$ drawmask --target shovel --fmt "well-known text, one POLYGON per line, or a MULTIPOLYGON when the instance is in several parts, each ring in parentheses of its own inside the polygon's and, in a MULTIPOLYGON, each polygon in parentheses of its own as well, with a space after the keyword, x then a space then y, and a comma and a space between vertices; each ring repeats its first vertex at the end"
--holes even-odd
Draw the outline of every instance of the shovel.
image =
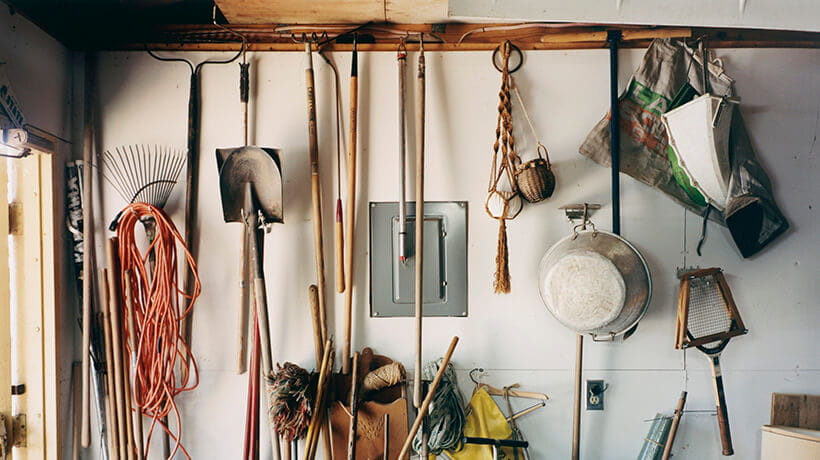
MULTIPOLYGON (((267 301, 263 265, 263 253, 261 241, 264 231, 271 223, 283 223, 282 184, 279 150, 248 146, 229 149, 217 149, 217 162, 219 170, 220 189, 225 222, 242 222, 245 226, 245 236, 248 243, 248 263, 251 268, 253 277, 253 288, 261 347, 263 377, 267 383, 272 371, 272 364, 267 301)), ((273 421, 269 419, 269 427, 274 459, 279 457, 279 441, 273 421)))

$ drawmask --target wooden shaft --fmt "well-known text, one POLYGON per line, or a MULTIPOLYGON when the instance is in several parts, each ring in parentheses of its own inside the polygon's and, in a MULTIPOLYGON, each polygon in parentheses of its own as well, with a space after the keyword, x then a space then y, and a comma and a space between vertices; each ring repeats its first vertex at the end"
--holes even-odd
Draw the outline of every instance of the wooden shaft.
POLYGON ((136 333, 136 325, 134 311, 134 302, 131 283, 131 270, 124 272, 125 282, 125 292, 127 311, 128 341, 129 347, 131 351, 130 360, 130 372, 129 376, 133 403, 132 424, 134 431, 136 453, 136 457, 140 460, 144 459, 144 437, 142 421, 142 414, 139 405, 139 388, 136 382, 136 350, 137 346, 136 333))
POLYGON ((582 382, 583 350, 583 335, 578 334, 576 338, 576 353, 575 376, 575 380, 574 384, 575 388, 573 414, 573 428, 572 451, 571 456, 572 460, 579 460, 580 456, 580 429, 581 409, 582 397, 583 393, 582 382))
POLYGON ((726 403, 719 359, 719 355, 715 355, 710 357, 712 368, 716 400, 718 424, 722 448, 722 454, 725 456, 730 456, 734 454, 732 444, 731 433, 728 416, 728 411, 726 403))
MULTIPOLYGON (((185 243, 194 260, 198 260, 198 234, 197 229, 199 166, 199 141, 200 109, 198 75, 194 69, 190 77, 188 116, 187 139, 186 184, 184 220, 185 224, 184 237, 185 243)), ((183 289, 185 293, 190 293, 195 283, 193 269, 187 260, 183 262, 184 270, 183 289)), ((193 309, 182 320, 181 331, 187 345, 191 348, 193 309)), ((190 359, 188 352, 184 351, 186 360, 190 359)), ((188 309, 186 304, 183 310, 188 309)), ((191 302, 184 299, 183 302, 191 302)))
POLYGON ((345 277, 346 275, 344 337, 342 356, 342 373, 346 375, 350 370, 351 338, 352 334, 353 304, 354 236, 355 210, 356 198, 357 127, 358 97, 358 84, 356 54, 354 47, 352 69, 350 83, 350 112, 348 168, 348 192, 346 229, 345 250, 346 258, 345 277))
POLYGON ((385 412, 383 422, 383 460, 389 460, 389 414, 385 412))
POLYGON ((399 455, 397 459, 402 460, 409 457, 410 448, 412 441, 419 429, 423 419, 426 415, 433 397, 440 382, 449 363, 458 341, 458 337, 454 336, 442 361, 438 371, 418 412, 415 420, 405 440, 399 455))
POLYGON ((118 276, 120 271, 116 256, 117 250, 117 237, 107 239, 106 252, 109 297, 106 303, 108 309, 112 342, 112 352, 114 363, 114 378, 117 416, 118 442, 121 456, 127 459, 127 419, 125 399, 125 391, 122 355, 122 330, 120 320, 120 297, 118 276))
POLYGON ((328 388, 329 377, 332 372, 333 353, 331 340, 325 342, 323 355, 319 377, 317 384, 316 406, 311 418, 306 436, 304 460, 312 460, 315 458, 319 426, 322 422, 326 396, 328 388))
POLYGON ((309 298, 311 310, 311 315, 313 327, 314 348, 316 361, 317 370, 321 372, 320 368, 324 352, 324 348, 321 333, 321 320, 319 312, 318 295, 318 290, 316 285, 309 285, 309 298))
POLYGON ((681 418, 686 401, 687 395, 687 391, 682 391, 676 408, 674 412, 673 418, 664 448, 662 456, 662 460, 668 460, 671 454, 672 447, 676 436, 676 434, 681 418))
POLYGON ((85 448, 89 447, 91 442, 90 427, 90 358, 93 296, 92 281, 94 273, 93 265, 94 231, 92 207, 93 203, 92 188, 94 174, 92 173, 93 155, 93 127, 92 90, 95 61, 92 53, 86 53, 85 72, 85 109, 85 121, 83 137, 83 187, 82 198, 83 206, 82 210, 83 218, 83 259, 82 300, 81 393, 81 445, 85 448))
POLYGON ((283 444, 283 451, 284 449, 283 458, 286 460, 292 460, 292 450, 291 443, 286 440, 283 444))
POLYGON ((110 317, 107 306, 110 298, 108 278, 108 269, 102 268, 100 277, 103 287, 103 311, 102 316, 106 361, 106 383, 108 395, 107 402, 107 445, 110 460, 119 460, 118 428, 116 404, 115 375, 112 340, 112 335, 110 317))
POLYGON ((348 445, 347 460, 355 460, 356 456, 356 443, 358 419, 359 375, 359 353, 355 352, 352 359, 352 372, 350 398, 350 412, 351 414, 348 435, 348 445))
POLYGON ((415 267, 415 285, 414 287, 416 340, 415 347, 414 391, 413 400, 415 408, 420 408, 422 394, 421 387, 422 357, 423 292, 423 259, 424 189, 424 165, 425 129, 424 125, 425 119, 425 64, 423 47, 418 58, 418 83, 416 97, 417 118, 416 123, 416 172, 415 176, 416 188, 415 219, 415 244, 414 249, 415 267))
POLYGON ((72 447, 71 456, 72 460, 80 460, 81 442, 81 398, 81 381, 82 363, 75 362, 72 366, 71 379, 72 407, 72 447))
POLYGON ((345 264, 344 251, 344 225, 341 199, 336 199, 336 210, 334 226, 335 267, 335 273, 336 289, 338 293, 343 293, 345 290, 345 272, 344 268, 345 264))
POLYGON ((318 139, 316 111, 314 74, 312 61, 311 45, 309 41, 305 45, 306 68, 305 72, 307 96, 309 147, 311 182, 311 194, 315 263, 316 267, 319 309, 322 320, 321 326, 322 340, 327 340, 326 319, 326 285, 324 265, 323 232, 321 205, 321 188, 319 164, 318 139))
POLYGON ((248 339, 249 318, 251 305, 249 300, 250 296, 250 290, 248 284, 249 275, 248 252, 248 244, 247 232, 243 231, 241 237, 240 281, 239 285, 240 293, 237 327, 237 349, 236 374, 242 374, 247 371, 248 339))

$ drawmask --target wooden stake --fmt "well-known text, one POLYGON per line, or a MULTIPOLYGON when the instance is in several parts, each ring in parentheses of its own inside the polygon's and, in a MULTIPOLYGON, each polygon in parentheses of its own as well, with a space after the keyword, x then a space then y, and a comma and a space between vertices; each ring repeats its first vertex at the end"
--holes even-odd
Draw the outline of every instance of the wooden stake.
POLYGON ((675 439, 677 430, 679 426, 680 421, 686 401, 687 395, 687 391, 682 391, 676 409, 675 409, 672 422, 663 451, 662 460, 668 460, 671 454, 672 447, 675 439))
POLYGON ((333 363, 333 357, 332 342, 329 340, 325 342, 322 363, 319 378, 317 385, 316 407, 310 421, 306 438, 304 460, 314 460, 316 453, 316 446, 318 438, 318 430, 325 416, 325 405, 333 363))
POLYGON ((418 412, 415 420, 401 449, 398 459, 402 460, 409 457, 409 453, 412 441, 421 426, 423 420, 426 415, 434 395, 448 365, 459 339, 457 336, 454 336, 442 361, 438 371, 418 412))

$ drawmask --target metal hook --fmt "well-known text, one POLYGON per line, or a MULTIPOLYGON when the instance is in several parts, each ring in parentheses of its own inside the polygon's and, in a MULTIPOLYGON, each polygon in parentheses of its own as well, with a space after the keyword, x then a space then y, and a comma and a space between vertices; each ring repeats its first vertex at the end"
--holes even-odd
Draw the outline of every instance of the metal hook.
POLYGON ((477 372, 481 373, 485 372, 483 368, 473 368, 469 373, 469 377, 473 383, 477 385, 481 382, 477 379, 474 374, 477 372))

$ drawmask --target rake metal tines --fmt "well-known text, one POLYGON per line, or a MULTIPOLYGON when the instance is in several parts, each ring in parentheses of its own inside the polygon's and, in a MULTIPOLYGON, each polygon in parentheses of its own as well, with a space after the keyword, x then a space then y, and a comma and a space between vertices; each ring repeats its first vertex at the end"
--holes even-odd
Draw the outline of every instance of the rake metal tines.
MULTIPOLYGON (((103 152, 103 176, 127 203, 143 202, 162 209, 167 202, 180 175, 186 160, 184 151, 165 146, 139 144, 119 147, 103 152)), ((116 228, 116 224, 119 219, 119 213, 110 227, 116 228)))
POLYGON ((707 344, 724 341, 732 337, 745 334, 747 331, 740 316, 727 283, 720 268, 707 268, 688 272, 680 275, 680 285, 675 340, 675 349, 682 349, 692 347, 701 347, 707 344))

